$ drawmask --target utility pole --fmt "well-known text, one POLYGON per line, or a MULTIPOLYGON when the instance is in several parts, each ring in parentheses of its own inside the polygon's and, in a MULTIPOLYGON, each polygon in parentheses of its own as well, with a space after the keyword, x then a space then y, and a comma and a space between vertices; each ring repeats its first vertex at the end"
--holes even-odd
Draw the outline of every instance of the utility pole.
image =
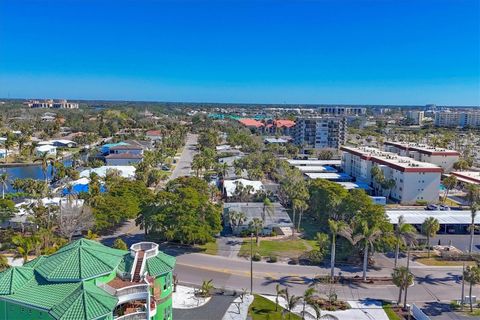
POLYGON ((462 273, 461 277, 462 277, 461 296, 461 302, 460 300, 461 306, 462 311, 464 308, 465 292, 464 294, 465 283, 464 279, 465 265, 465 260, 463 263, 462 273))
MULTIPOLYGON (((408 310, 408 319, 410 319, 410 308, 407 309, 407 293, 409 285, 409 284, 410 283, 406 283, 404 295, 404 308, 408 310)), ((409 272, 410 254, 410 245, 408 245, 407 250, 407 273, 406 275, 407 279, 405 279, 406 281, 407 282, 409 277, 410 271, 409 272)))
POLYGON ((250 293, 252 296, 253 292, 253 233, 251 233, 250 236, 251 243, 250 250, 250 293))

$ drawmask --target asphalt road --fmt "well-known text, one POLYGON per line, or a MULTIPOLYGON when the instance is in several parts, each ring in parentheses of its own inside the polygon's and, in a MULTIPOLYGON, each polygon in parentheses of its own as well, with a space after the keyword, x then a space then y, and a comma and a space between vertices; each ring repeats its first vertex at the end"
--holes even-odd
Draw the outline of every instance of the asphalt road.
POLYGON ((189 133, 186 138, 186 142, 179 160, 176 165, 169 179, 167 180, 172 180, 184 176, 189 176, 191 173, 191 167, 194 155, 197 153, 196 147, 198 138, 198 134, 191 134, 189 133))
MULTIPOLYGON (((201 284, 203 280, 212 279, 216 287, 230 289, 250 288, 250 262, 246 260, 192 253, 178 255, 175 271, 181 283, 201 284)), ((461 283, 459 279, 462 270, 461 267, 438 267, 412 266, 411 270, 416 277, 415 285, 409 288, 409 301, 419 304, 436 303, 437 307, 442 306, 446 307, 451 300, 460 298, 461 292, 461 283)), ((329 274, 329 269, 315 266, 304 266, 280 264, 271 264, 264 262, 254 262, 253 267, 254 271, 253 284, 254 291, 258 293, 274 294, 276 284, 289 287, 293 294, 302 294, 307 287, 313 283, 312 279, 316 276, 329 274)), ((396 300, 398 296, 398 289, 393 285, 336 285, 335 291, 340 299, 355 300, 369 298, 377 299, 396 300)), ((360 268, 348 266, 336 270, 344 275, 361 275, 360 268)), ((370 270, 368 274, 378 276, 386 276, 391 274, 392 268, 384 267, 377 270, 370 270)), ((328 292, 329 287, 325 285, 320 285, 318 290, 328 292)), ((480 292, 479 288, 473 288, 474 295, 479 296, 480 292)))

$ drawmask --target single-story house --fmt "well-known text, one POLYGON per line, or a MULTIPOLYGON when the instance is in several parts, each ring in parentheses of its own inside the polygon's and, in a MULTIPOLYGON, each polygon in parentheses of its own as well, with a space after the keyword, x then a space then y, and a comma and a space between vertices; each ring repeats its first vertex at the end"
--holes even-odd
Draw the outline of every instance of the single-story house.
POLYGON ((136 168, 133 166, 101 166, 101 167, 89 169, 84 170, 80 172, 80 177, 90 177, 90 174, 93 173, 97 174, 100 177, 104 178, 109 170, 117 170, 120 172, 120 176, 124 177, 125 178, 134 178, 135 176, 136 168))
POLYGON ((270 138, 265 138, 264 141, 265 144, 285 144, 289 142, 287 139, 280 138, 268 137, 270 138))
POLYGON ((56 147, 67 148, 72 148, 77 146, 77 143, 73 141, 64 139, 58 139, 54 140, 42 141, 38 142, 38 145, 51 145, 56 147))
POLYGON ((230 180, 224 180, 223 185, 223 194, 227 197, 232 197, 236 195, 237 186, 238 187, 242 187, 244 188, 248 186, 251 186, 251 194, 254 194, 264 190, 264 187, 261 181, 257 181, 249 180, 241 178, 242 179, 230 180))
POLYGON ((277 235, 291 235, 293 224, 285 208, 280 203, 272 203, 272 206, 268 207, 263 204, 263 202, 235 202, 233 203, 225 203, 224 205, 223 218, 225 226, 232 229, 232 234, 239 235, 244 230, 249 230, 249 223, 255 218, 260 219, 263 223, 262 235, 270 235, 274 230, 277 235), (244 215, 244 219, 240 221, 234 217, 236 212, 243 213, 244 215))
POLYGON ((45 154, 53 156, 56 156, 57 152, 56 149, 58 149, 54 146, 50 145, 40 145, 35 148, 35 154, 37 157, 41 157, 45 154))
POLYGON ((139 154, 127 153, 114 153, 110 154, 105 157, 106 165, 109 166, 123 166, 134 165, 140 163, 143 159, 143 155, 139 154))
MULTIPOLYGON (((72 194, 86 193, 89 191, 89 187, 90 179, 84 177, 69 183, 69 187, 64 188, 62 191, 62 195, 65 196, 72 194)), ((106 192, 106 189, 104 185, 100 185, 100 191, 101 193, 106 192)))
POLYGON ((162 138, 162 134, 160 130, 148 130, 146 133, 146 137, 151 140, 154 141, 161 140, 162 138))
POLYGON ((124 142, 119 142, 117 143, 110 143, 102 145, 100 150, 102 154, 106 155, 110 153, 110 148, 117 146, 126 145, 128 145, 128 143, 124 142))

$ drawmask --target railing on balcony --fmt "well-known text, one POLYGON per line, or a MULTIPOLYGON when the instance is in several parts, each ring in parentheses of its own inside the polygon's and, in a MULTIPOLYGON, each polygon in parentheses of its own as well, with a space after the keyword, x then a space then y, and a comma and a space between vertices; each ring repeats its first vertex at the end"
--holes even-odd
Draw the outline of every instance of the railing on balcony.
POLYGON ((134 285, 116 289, 112 287, 107 284, 101 283, 103 284, 98 284, 98 286, 110 294, 118 297, 131 294, 140 293, 148 293, 150 285, 146 283, 142 283, 142 284, 135 283, 134 285))
POLYGON ((149 285, 147 284, 137 284, 135 285, 118 289, 116 289, 116 295, 117 297, 120 296, 137 293, 147 293, 149 289, 149 285))
POLYGON ((147 318, 147 314, 145 311, 142 311, 138 312, 132 313, 118 317, 115 317, 114 320, 146 320, 147 318))

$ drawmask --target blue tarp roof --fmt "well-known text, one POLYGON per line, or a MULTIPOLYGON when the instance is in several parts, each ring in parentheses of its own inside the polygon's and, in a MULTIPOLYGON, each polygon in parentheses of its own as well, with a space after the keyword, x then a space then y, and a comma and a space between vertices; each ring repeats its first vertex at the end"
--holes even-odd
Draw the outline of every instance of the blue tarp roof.
MULTIPOLYGON (((78 194, 83 192, 86 193, 89 191, 89 187, 88 184, 77 184, 72 187, 71 192, 70 192, 68 188, 64 188, 62 191, 62 195, 65 196, 71 194, 78 194)), ((101 185, 100 190, 101 193, 106 192, 106 190, 105 186, 101 185)))

